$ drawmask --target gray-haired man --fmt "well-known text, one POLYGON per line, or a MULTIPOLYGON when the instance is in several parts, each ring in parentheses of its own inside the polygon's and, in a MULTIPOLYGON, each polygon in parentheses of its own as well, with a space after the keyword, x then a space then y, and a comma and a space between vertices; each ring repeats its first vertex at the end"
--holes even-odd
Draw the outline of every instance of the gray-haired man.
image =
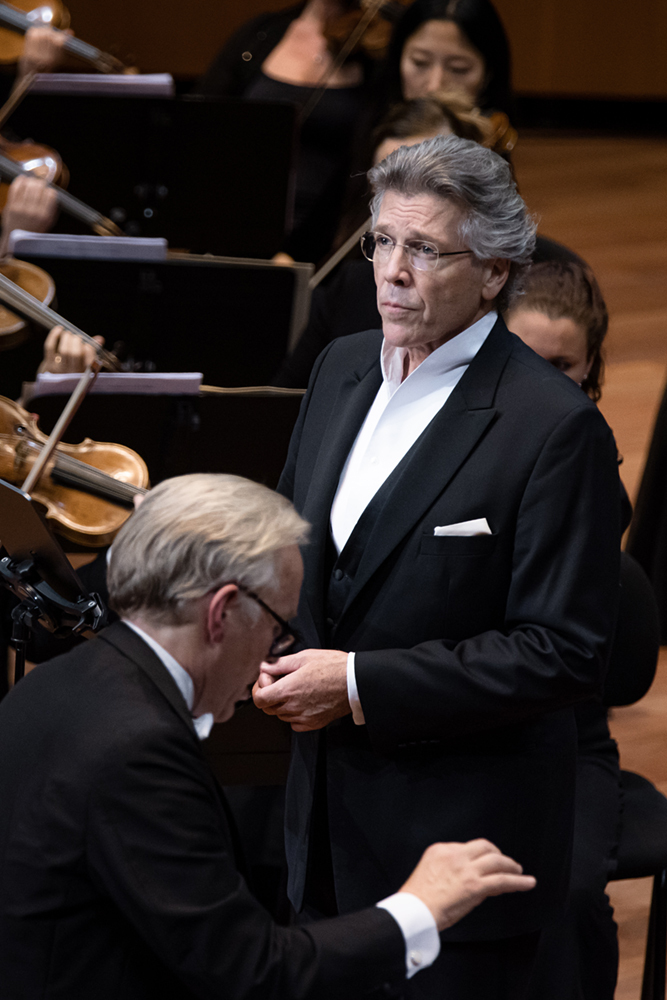
POLYGON ((342 914, 369 901, 409 868, 432 837, 488 836, 537 876, 538 889, 528 897, 487 902, 446 935, 438 962, 408 985, 407 996, 456 999, 520 997, 542 927, 563 900, 567 885, 574 782, 575 732, 570 705, 594 692, 600 681, 617 598, 619 533, 616 451, 611 433, 596 408, 575 386, 508 332, 496 309, 530 256, 535 232, 505 161, 487 149, 452 136, 397 150, 369 173, 374 192, 373 230, 364 240, 364 251, 373 262, 383 328, 333 342, 316 363, 279 488, 313 526, 298 619, 305 649, 263 669, 255 694, 256 704, 290 722, 296 732, 285 820, 292 900, 298 911, 342 914))
POLYGON ((298 546, 308 527, 286 500, 262 486, 233 476, 201 475, 166 481, 151 493, 115 541, 109 572, 110 601, 123 620, 72 652, 36 669, 0 703, 0 995, 11 1000, 54 997, 102 1000, 204 1000, 265 998, 311 1000, 384 995, 418 968, 409 960, 420 950, 424 925, 449 926, 490 893, 531 889, 535 881, 488 842, 433 845, 399 892, 361 913, 302 930, 279 929, 250 894, 236 868, 225 803, 199 748, 213 721, 229 719, 237 699, 247 697, 263 659, 272 660, 293 643, 285 620, 296 612, 302 569, 298 546))

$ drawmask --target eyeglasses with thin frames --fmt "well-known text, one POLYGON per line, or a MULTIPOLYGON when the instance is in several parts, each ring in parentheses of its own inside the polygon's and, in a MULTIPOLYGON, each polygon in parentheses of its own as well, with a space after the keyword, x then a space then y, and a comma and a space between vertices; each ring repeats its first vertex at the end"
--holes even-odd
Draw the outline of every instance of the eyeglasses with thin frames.
POLYGON ((269 652, 269 658, 278 658, 289 650, 296 643, 301 641, 301 637, 296 629, 292 628, 289 623, 280 616, 262 599, 254 592, 241 583, 235 582, 238 589, 249 597, 262 607, 278 624, 282 630, 273 640, 269 652))
POLYGON ((410 240, 403 244, 398 243, 388 236, 379 232, 367 231, 361 238, 361 248, 364 255, 369 261, 375 260, 379 263, 386 263, 397 246, 405 249, 410 263, 413 268, 419 270, 433 270, 437 265, 440 258, 467 254, 471 254, 472 250, 452 251, 441 251, 433 242, 422 240, 410 240))

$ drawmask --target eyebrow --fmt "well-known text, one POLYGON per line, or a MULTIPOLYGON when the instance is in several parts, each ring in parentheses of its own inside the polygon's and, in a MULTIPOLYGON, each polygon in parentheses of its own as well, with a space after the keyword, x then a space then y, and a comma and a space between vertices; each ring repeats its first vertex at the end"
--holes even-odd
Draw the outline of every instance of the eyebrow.
MULTIPOLYGON (((431 49, 423 48, 418 45, 414 45, 409 48, 409 55, 419 55, 440 58, 431 49)), ((467 63, 472 61, 472 57, 462 53, 446 55, 446 62, 454 62, 458 60, 467 63)))
MULTIPOLYGON (((422 231, 412 232, 411 235, 409 230, 406 238, 409 240, 419 240, 431 243, 440 248, 443 241, 433 236, 422 231)), ((395 234, 379 226, 373 231, 388 236, 395 240, 396 240, 395 234)))

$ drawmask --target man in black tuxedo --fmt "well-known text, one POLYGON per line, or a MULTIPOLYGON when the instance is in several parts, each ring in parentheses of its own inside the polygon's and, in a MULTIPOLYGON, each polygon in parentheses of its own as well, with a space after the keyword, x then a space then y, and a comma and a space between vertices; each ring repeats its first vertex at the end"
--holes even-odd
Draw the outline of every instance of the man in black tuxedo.
POLYGON ((401 891, 362 912, 302 929, 278 928, 250 894, 236 868, 226 805, 199 747, 214 721, 229 719, 239 698, 247 698, 262 659, 272 660, 294 643, 285 620, 296 612, 303 567, 297 544, 308 528, 284 497, 239 477, 201 475, 167 481, 152 492, 122 530, 114 545, 108 576, 110 601, 122 618, 92 641, 34 670, 1 702, 0 720, 0 995, 12 1000, 54 997, 102 1000, 190 1000, 194 998, 307 998, 385 996, 430 962, 439 949, 437 934, 490 893, 533 888, 534 881, 489 843, 433 845, 401 891))
POLYGON ((504 160, 475 144, 449 135, 397 150, 371 171, 373 231, 365 237, 364 252, 373 260, 382 328, 334 341, 317 359, 279 488, 313 525, 298 618, 304 649, 262 669, 255 691, 256 705, 290 722, 296 734, 287 793, 286 826, 290 897, 298 912, 344 914, 377 898, 408 871, 430 839, 487 836, 537 876, 537 890, 528 897, 490 900, 447 933, 436 965, 410 983, 406 996, 469 1000, 521 996, 540 931, 562 903, 567 886, 572 823, 576 737, 571 705, 599 689, 617 601, 619 544, 618 479, 614 438, 597 409, 574 384, 510 334, 496 311, 533 251, 534 229, 504 160))

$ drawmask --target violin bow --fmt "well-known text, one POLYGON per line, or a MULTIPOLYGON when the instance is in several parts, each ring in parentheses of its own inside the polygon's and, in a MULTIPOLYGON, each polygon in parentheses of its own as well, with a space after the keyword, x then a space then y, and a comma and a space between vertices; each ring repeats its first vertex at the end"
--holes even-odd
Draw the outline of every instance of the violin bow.
POLYGON ((44 306, 28 293, 0 274, 0 300, 47 329, 60 324, 95 350, 96 359, 86 368, 23 485, 22 490, 29 495, 39 480, 51 456, 55 450, 73 417, 96 379, 98 373, 103 366, 113 371, 119 371, 121 366, 116 356, 99 345, 93 338, 48 307, 44 306))
POLYGON ((17 80, 11 91, 9 96, 5 103, 0 109, 0 128, 2 128, 25 97, 37 75, 36 71, 29 71, 17 80))
POLYGON ((60 325, 78 337, 95 350, 100 367, 104 367, 113 372, 121 371, 121 365, 116 355, 100 346, 93 338, 50 308, 37 301, 34 297, 0 274, 0 300, 24 316, 32 320, 39 325, 47 329, 60 325))
MULTIPOLYGON (((317 85, 317 87, 304 106, 300 115, 300 122, 305 121, 313 111, 321 99, 327 87, 328 82, 343 64, 375 16, 385 4, 385 0, 370 0, 364 12, 357 25, 351 33, 330 66, 324 73, 317 85)), ((4 5, 0 4, 0 8, 4 5)))
POLYGON ((61 440, 70 423, 93 384, 101 367, 99 360, 94 360, 84 371, 46 442, 41 449, 38 456, 21 488, 24 493, 30 495, 33 489, 39 481, 51 457, 61 440))
MULTIPOLYGON (((123 73, 126 69, 123 63, 115 57, 96 48, 56 28, 51 29, 67 35, 64 44, 65 50, 94 65, 100 72, 108 74, 123 73)), ((6 3, 0 1, 0 25, 21 34, 25 34, 30 28, 44 23, 39 20, 30 18, 30 16, 6 3)))

